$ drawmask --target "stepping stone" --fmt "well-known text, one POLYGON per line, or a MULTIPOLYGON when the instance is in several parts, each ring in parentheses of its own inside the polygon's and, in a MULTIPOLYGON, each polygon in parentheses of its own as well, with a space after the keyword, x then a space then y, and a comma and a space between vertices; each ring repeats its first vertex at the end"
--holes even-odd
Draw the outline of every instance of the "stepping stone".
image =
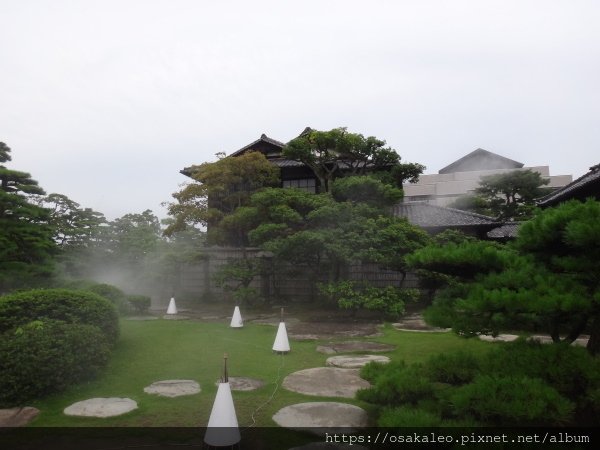
POLYGON ((144 388, 144 392, 166 397, 174 397, 197 394, 201 391, 200 385, 195 380, 165 380, 156 382, 144 388))
POLYGON ((371 362, 375 362, 385 364, 390 362, 390 359, 388 357, 381 355, 347 355, 345 356, 341 355, 331 357, 326 360, 326 365, 335 367, 351 369, 356 368, 360 368, 371 362))
POLYGON ((394 350, 396 346, 376 342, 364 341, 345 341, 347 342, 333 343, 317 347, 317 351, 321 353, 330 354, 352 352, 385 352, 394 350))
POLYGON ((281 385, 288 390, 304 394, 328 397, 336 397, 353 398, 358 390, 370 387, 370 383, 359 377, 359 369, 346 369, 327 367, 305 369, 295 372, 287 376, 281 385))
POLYGON ((337 431, 342 431, 346 433, 350 433, 354 432, 356 428, 366 427, 368 422, 368 417, 366 411, 356 406, 348 404, 335 402, 310 402, 291 405, 283 408, 276 413, 272 418, 279 426, 296 430, 309 431, 315 434, 323 435, 337 431))
POLYGON ((38 415, 40 411, 36 408, 32 407, 14 407, 16 408, 4 409, 0 409, 0 427, 21 427, 27 425, 31 421, 38 415))
POLYGON ((98 417, 102 418, 109 417, 118 416, 134 410, 138 407, 136 402, 128 398, 94 398, 78 402, 77 402, 64 409, 64 414, 70 416, 93 417, 98 417))
POLYGON ((409 314, 400 319, 400 321, 392 324, 393 327, 401 331, 429 332, 446 332, 452 330, 449 328, 440 328, 429 326, 424 320, 420 313, 412 313, 414 314, 409 314))
POLYGON ((484 341, 491 342, 510 342, 515 340, 519 338, 519 336, 518 335, 508 334, 500 334, 495 337, 490 335, 479 335, 479 339, 484 341))
MULTIPOLYGON (((258 389, 266 384, 261 380, 251 378, 241 377, 228 377, 229 382, 231 390, 238 391, 250 391, 258 389)), ((215 384, 217 387, 220 383, 219 379, 215 384)))

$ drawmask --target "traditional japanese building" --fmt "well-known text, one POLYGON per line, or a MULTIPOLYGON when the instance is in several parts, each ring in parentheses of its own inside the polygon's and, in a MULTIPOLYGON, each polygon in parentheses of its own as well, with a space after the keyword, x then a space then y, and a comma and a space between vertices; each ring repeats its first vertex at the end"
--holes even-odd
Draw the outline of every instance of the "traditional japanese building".
MULTIPOLYGON (((269 137, 263 133, 258 139, 230 154, 228 156, 234 157, 242 155, 248 152, 254 151, 262 153, 270 163, 280 168, 281 187, 292 187, 302 189, 313 193, 318 192, 318 181, 313 171, 306 165, 298 161, 287 159, 282 156, 282 150, 286 143, 284 143, 269 137)), ((180 171, 183 175, 191 176, 191 168, 189 167, 180 171)), ((299 136, 312 130, 307 127, 299 136)))
POLYGON ((561 188, 539 199, 537 203, 541 208, 555 206, 562 202, 572 199, 583 201, 590 197, 600 201, 600 163, 590 167, 590 171, 572 182, 561 188))

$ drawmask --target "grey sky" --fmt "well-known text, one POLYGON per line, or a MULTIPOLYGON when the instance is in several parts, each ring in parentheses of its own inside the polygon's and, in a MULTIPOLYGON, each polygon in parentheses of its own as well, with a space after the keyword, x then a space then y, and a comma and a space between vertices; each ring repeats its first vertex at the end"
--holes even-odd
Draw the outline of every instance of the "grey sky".
POLYGON ((212 160, 218 150, 230 153, 258 138, 262 132, 284 142, 294 137, 306 126, 324 130, 339 126, 384 139, 407 161, 424 163, 431 174, 479 146, 529 165, 550 165, 551 175, 570 174, 577 178, 598 162, 600 101, 600 2, 592 0, 348 1, 54 0, 0 0, 0 139, 13 149, 11 168, 29 171, 48 193, 59 192, 110 217, 151 209, 161 217, 166 216, 161 206, 186 178, 177 172, 185 166, 212 160))

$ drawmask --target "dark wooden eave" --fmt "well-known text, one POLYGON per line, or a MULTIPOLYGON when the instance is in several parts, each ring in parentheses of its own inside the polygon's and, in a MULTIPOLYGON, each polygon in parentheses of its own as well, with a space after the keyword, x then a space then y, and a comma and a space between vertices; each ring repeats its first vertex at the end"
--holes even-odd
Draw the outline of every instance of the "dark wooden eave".
POLYGON ((232 153, 227 156, 238 156, 253 148, 262 143, 270 144, 275 147, 282 149, 285 145, 285 144, 269 137, 263 133, 260 138, 253 142, 232 153))
POLYGON ((572 199, 583 200, 590 197, 600 200, 600 164, 590 167, 590 171, 582 176, 563 187, 541 198, 537 199, 537 203, 541 208, 554 206, 561 202, 572 199))

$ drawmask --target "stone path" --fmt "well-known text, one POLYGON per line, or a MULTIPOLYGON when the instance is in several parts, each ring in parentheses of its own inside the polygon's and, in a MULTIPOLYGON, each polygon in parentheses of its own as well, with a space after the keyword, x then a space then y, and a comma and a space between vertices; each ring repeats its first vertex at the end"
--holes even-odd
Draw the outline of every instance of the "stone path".
POLYGON ((136 402, 128 398, 93 398, 83 401, 77 402, 64 409, 64 414, 70 416, 93 417, 98 417, 102 418, 118 416, 134 410, 138 407, 136 402))
POLYGON ((273 416, 273 420, 279 425, 283 427, 298 430, 304 430, 321 435, 334 432, 338 429, 347 433, 351 433, 354 429, 367 426, 368 420, 367 413, 363 409, 353 405, 335 402, 310 402, 291 405, 281 409, 273 416))
POLYGON ((367 388, 371 385, 365 380, 359 377, 359 369, 345 369, 329 367, 319 367, 306 369, 295 372, 287 376, 283 381, 282 386, 287 389, 296 392, 309 395, 328 397, 334 397, 353 398, 359 389, 367 388))
MULTIPOLYGON (((252 391, 260 388, 265 385, 264 381, 256 379, 244 377, 227 377, 230 385, 230 389, 236 391, 252 391)), ((214 384, 218 386, 220 379, 214 384)))
MULTIPOLYGON (((520 337, 518 335, 510 334, 498 334, 497 336, 485 335, 478 335, 479 339, 489 342, 510 342, 514 341, 520 337)), ((528 337, 528 340, 536 340, 542 343, 551 343, 553 342, 551 337, 546 335, 536 335, 528 337)), ((589 339, 588 337, 580 337, 574 341, 572 345, 581 346, 585 347, 589 339)))
POLYGON ((412 313, 404 316, 396 323, 391 324, 393 327, 401 331, 433 332, 446 332, 452 330, 449 328, 440 328, 429 326, 423 319, 422 315, 419 313, 412 313))
POLYGON ((376 362, 385 364, 390 362, 390 359, 388 357, 381 355, 342 355, 338 356, 329 357, 326 361, 326 365, 331 366, 350 369, 351 368, 360 368, 371 362, 376 362))
POLYGON ((346 342, 330 343, 326 345, 317 346, 317 351, 321 353, 330 354, 352 352, 385 352, 394 350, 396 346, 376 342, 364 341, 344 341, 346 342))
POLYGON ((16 408, 4 409, 0 409, 0 427, 21 427, 26 425, 34 419, 38 415, 40 411, 36 408, 32 407, 14 407, 16 408))
POLYGON ((195 380, 165 380, 152 383, 152 384, 144 388, 144 392, 161 396, 170 397, 174 397, 197 394, 201 391, 200 385, 195 380))

